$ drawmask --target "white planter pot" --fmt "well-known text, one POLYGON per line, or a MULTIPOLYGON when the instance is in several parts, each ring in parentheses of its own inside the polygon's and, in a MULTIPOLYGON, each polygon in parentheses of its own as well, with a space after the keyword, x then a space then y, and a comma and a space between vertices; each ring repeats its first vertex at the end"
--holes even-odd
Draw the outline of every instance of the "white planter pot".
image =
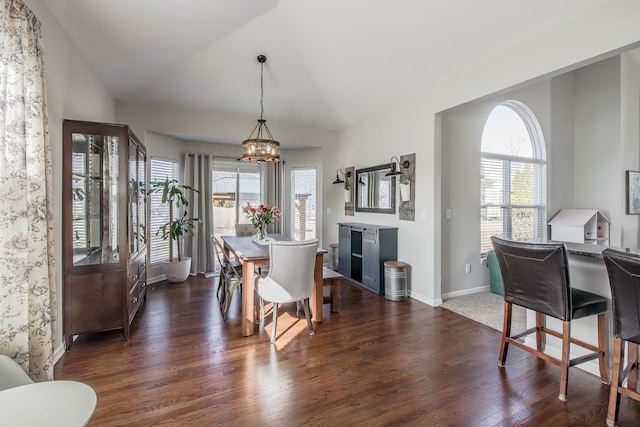
POLYGON ((345 188, 344 193, 344 199, 345 203, 350 203, 351 201, 351 190, 346 190, 345 188))
POLYGON ((411 196, 411 192, 410 183, 406 184, 399 184, 401 201, 410 201, 411 196))
POLYGON ((171 283, 180 283, 185 281, 189 275, 190 271, 191 263, 191 258, 183 256, 181 261, 176 261, 165 263, 164 266, 166 279, 171 283))

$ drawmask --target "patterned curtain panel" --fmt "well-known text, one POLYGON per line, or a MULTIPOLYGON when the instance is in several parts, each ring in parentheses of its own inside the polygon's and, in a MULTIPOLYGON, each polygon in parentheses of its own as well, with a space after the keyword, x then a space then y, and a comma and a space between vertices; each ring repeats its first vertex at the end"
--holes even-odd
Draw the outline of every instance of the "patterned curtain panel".
POLYGON ((188 185, 198 190, 198 193, 186 192, 189 205, 186 210, 189 218, 197 218, 201 221, 193 236, 185 236, 184 243, 184 255, 192 258, 191 274, 212 272, 215 270, 213 249, 211 236, 214 232, 213 221, 213 161, 212 156, 205 154, 198 154, 186 153, 184 161, 184 177, 183 184, 188 185))
POLYGON ((56 316, 51 190, 52 174, 46 110, 44 62, 39 21, 21 0, 0 0, 0 239, 0 321, 0 353, 13 358, 36 380, 53 380, 53 326, 56 316))

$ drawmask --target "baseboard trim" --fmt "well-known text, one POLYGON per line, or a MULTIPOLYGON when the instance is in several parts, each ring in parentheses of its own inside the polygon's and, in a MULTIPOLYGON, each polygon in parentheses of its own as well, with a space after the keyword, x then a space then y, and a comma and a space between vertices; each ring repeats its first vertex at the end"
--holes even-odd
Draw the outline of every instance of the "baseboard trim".
POLYGON ((436 299, 428 298, 425 296, 416 292, 408 291, 408 296, 411 298, 426 304, 433 307, 437 307, 441 305, 442 303, 442 299, 436 299))
POLYGON ((490 290, 490 288, 487 284, 486 286, 482 286, 463 290, 459 291, 456 291, 444 294, 441 295, 441 299, 447 299, 476 293, 488 291, 490 290))
POLYGON ((166 280, 166 276, 163 274, 156 276, 147 278, 147 285, 152 284, 166 280))

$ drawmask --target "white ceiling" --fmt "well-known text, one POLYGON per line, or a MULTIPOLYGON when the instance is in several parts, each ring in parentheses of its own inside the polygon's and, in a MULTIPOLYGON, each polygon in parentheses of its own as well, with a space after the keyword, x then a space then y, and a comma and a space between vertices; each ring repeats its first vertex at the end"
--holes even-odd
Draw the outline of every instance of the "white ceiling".
POLYGON ((266 119, 296 123, 329 129, 343 128, 402 99, 425 90, 430 82, 451 71, 470 66, 556 27, 608 1, 606 0, 220 0, 43 0, 96 71, 115 99, 144 105, 185 106, 251 116, 259 116, 259 86, 260 66, 255 57, 263 53, 268 59, 264 69, 264 113, 266 119))

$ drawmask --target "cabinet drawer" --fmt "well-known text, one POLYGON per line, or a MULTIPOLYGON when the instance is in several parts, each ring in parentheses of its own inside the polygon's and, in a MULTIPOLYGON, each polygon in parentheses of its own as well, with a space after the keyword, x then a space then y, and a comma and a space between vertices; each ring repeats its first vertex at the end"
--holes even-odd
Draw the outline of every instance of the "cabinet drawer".
POLYGON ((136 287, 139 281, 139 276, 137 271, 131 271, 130 269, 129 274, 129 288, 130 292, 136 287))
POLYGON ((363 240, 366 240, 372 242, 373 244, 377 244, 378 236, 378 231, 376 230, 365 229, 364 231, 363 229, 363 237, 362 235, 363 240))
POLYGON ((141 298, 145 296, 147 283, 146 270, 145 268, 145 270, 141 275, 139 278, 138 284, 139 290, 139 295, 141 298))
POLYGON ((137 309, 140 304, 141 299, 140 294, 140 288, 136 282, 136 285, 130 290, 129 295, 129 322, 131 321, 137 309))
POLYGON ((143 257, 135 260, 130 263, 129 272, 129 289, 131 290, 140 282, 142 277, 146 277, 146 267, 145 258, 143 257))

